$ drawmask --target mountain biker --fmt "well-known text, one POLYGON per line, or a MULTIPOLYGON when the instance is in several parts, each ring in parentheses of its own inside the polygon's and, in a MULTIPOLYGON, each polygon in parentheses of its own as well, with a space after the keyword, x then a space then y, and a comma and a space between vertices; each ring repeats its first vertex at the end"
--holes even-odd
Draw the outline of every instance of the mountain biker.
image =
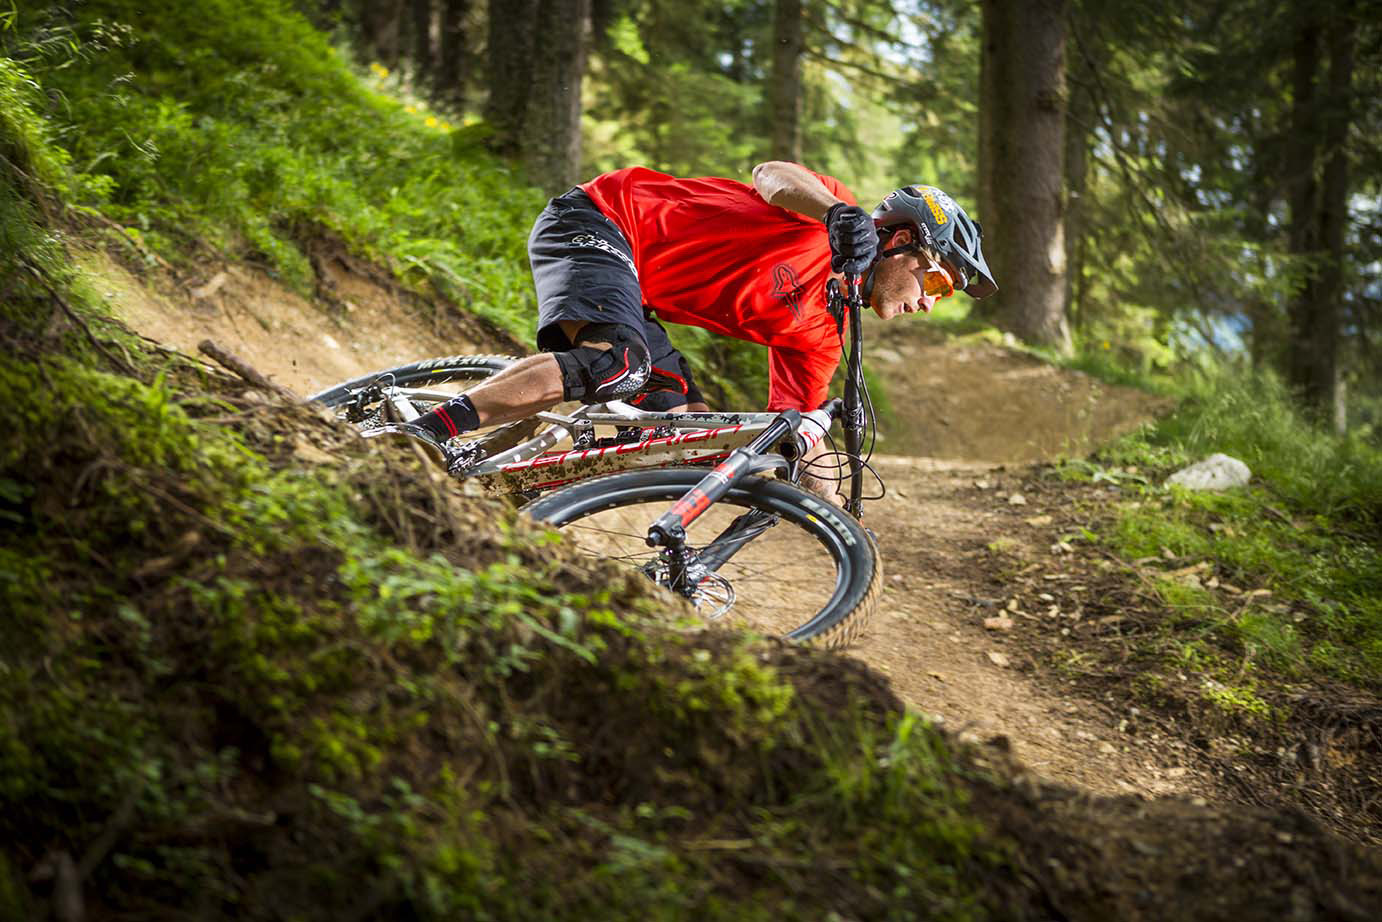
MULTIPOLYGON (((957 288, 979 299, 997 290, 980 247, 981 230, 947 194, 931 186, 905 186, 889 194, 871 214, 858 206, 852 193, 838 180, 790 162, 768 161, 753 168, 751 185, 723 178, 681 179, 638 166, 603 174, 552 199, 535 222, 528 246, 538 301, 538 354, 527 357, 470 391, 439 406, 405 426, 440 442, 480 427, 520 419, 569 399, 592 403, 621 399, 646 409, 675 412, 708 410, 684 358, 673 348, 659 320, 690 325, 768 346, 770 382, 767 410, 814 409, 823 403, 841 354, 841 334, 826 308, 826 281, 835 274, 864 274, 863 295, 880 318, 926 311, 957 288)), ((834 484, 804 473, 800 483, 833 501, 834 484)))

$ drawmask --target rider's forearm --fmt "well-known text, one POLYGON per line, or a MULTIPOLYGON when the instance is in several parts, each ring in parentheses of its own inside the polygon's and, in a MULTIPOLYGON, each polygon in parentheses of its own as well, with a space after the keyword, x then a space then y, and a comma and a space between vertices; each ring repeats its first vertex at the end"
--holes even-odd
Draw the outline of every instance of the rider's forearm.
POLYGON ((768 161, 757 165, 753 171, 753 184, 756 191, 769 204, 789 210, 815 220, 822 220, 830 206, 842 201, 830 192, 817 176, 798 164, 784 161, 768 161))

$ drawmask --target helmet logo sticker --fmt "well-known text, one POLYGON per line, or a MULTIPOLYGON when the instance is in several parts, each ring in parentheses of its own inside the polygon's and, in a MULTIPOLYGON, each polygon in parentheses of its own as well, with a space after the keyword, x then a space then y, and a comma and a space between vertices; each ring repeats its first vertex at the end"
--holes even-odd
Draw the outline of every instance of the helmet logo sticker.
POLYGON ((791 311, 794 318, 800 319, 801 313, 801 299, 805 291, 805 287, 801 282, 795 270, 789 263, 779 263, 774 267, 773 272, 775 286, 772 292, 773 296, 783 301, 791 311))
POLYGON ((929 208, 933 217, 938 225, 946 224, 948 219, 938 203, 930 191, 924 191, 921 196, 929 208))

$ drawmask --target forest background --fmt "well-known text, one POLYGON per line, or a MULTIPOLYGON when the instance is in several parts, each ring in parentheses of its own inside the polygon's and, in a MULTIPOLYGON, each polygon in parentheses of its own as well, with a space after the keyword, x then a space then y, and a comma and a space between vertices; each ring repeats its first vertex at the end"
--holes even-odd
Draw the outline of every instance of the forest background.
POLYGON ((487 6, 474 0, 339 0, 308 6, 370 58, 464 122, 483 116, 491 146, 518 157, 549 192, 603 170, 639 163, 676 174, 742 177, 762 158, 794 159, 842 178, 867 205, 902 183, 935 183, 958 197, 989 228, 985 244, 1003 290, 974 309, 979 318, 1062 355, 1083 354, 1085 364, 1151 373, 1189 362, 1228 361, 1281 374, 1311 414, 1336 430, 1377 424, 1382 208, 1379 198, 1382 23, 1376 3, 1178 0, 1170 3, 1069 0, 887 3, 876 0, 520 0, 487 6))
MULTIPOLYGON (((983 304, 960 297, 942 307, 941 322, 997 327, 1065 362, 1115 378, 1142 378, 1209 366, 1276 376, 1318 424, 1373 440, 1382 411, 1378 345, 1382 292, 1382 21, 1375 2, 1041 0, 1027 3, 836 0, 297 0, 296 7, 370 70, 381 88, 414 100, 407 113, 437 130, 460 157, 488 149, 521 170, 512 185, 550 194, 604 170, 638 163, 676 174, 746 177, 756 161, 793 159, 842 179, 866 206, 903 183, 933 183, 954 194, 986 228, 984 245, 1002 290, 983 304)), ((213 1, 146 10, 96 0, 11 8, 7 41, 49 54, 52 69, 84 72, 48 83, 75 122, 66 135, 92 204, 123 207, 153 234, 167 233, 169 210, 155 188, 176 185, 181 199, 212 202, 269 262, 294 260, 283 230, 235 212, 235 197, 258 202, 270 183, 312 183, 278 163, 282 151, 255 151, 196 101, 163 99, 145 137, 123 131, 129 88, 156 95, 172 67, 214 65, 210 44, 192 57, 156 60, 136 42, 93 69, 59 62, 68 44, 88 59, 149 26, 208 14, 213 1)), ((431 197, 369 223, 351 215, 362 240, 407 239, 401 269, 452 292, 477 279, 475 231, 453 213, 463 207, 496 237, 520 238, 541 201, 538 193, 505 211, 518 189, 475 194, 444 186, 444 168, 431 197)), ((732 393, 761 391, 764 363, 758 349, 687 331, 681 342, 732 393)), ((477 307, 530 340, 526 294, 507 289, 477 307)), ((242 76, 217 89, 206 76, 206 91, 245 94, 216 104, 239 110, 292 105, 291 95, 263 100, 242 76)), ((318 138, 331 150, 353 129, 345 112, 323 114, 318 138)), ((399 143, 396 157, 433 157, 399 143)))

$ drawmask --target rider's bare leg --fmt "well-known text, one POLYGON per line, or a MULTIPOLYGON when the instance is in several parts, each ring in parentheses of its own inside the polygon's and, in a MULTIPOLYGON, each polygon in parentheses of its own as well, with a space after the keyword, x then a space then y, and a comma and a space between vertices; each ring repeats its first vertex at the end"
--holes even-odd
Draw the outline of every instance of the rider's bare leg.
POLYGON ((703 402, 694 402, 692 403, 679 405, 662 411, 671 414, 678 414, 692 412, 709 412, 710 408, 703 402))
POLYGON ((477 414, 480 426, 496 425, 521 419, 549 408, 560 402, 563 396, 562 375, 555 356, 550 353, 542 353, 523 358, 508 368, 474 388, 466 392, 477 414))
MULTIPOLYGON (((488 379, 419 421, 439 437, 456 434, 455 428, 463 431, 515 421, 547 409, 561 402, 564 393, 562 371, 553 353, 540 353, 523 358, 493 377, 488 379), (432 421, 431 417, 447 409, 447 418, 455 425, 454 429, 432 421), (474 420, 467 418, 461 423, 455 417, 474 412, 474 420)), ((577 345, 606 349, 610 348, 608 343, 580 341, 580 334, 585 322, 560 321, 563 331, 571 342, 577 345)))

